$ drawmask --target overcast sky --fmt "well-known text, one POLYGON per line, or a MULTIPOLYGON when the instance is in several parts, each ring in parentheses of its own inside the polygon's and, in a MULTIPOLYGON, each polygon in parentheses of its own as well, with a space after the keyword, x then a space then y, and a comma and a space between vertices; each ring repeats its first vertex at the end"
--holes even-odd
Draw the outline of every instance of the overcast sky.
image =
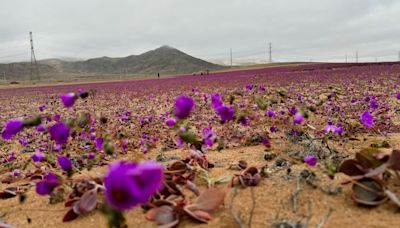
POLYGON ((358 49, 360 61, 398 60, 400 48, 400 0, 178 0, 0 0, 0 62, 27 60, 30 58, 29 31, 33 31, 35 51, 38 59, 53 58, 62 58, 83 59, 104 56, 118 57, 141 53, 166 44, 172 46, 192 55, 208 60, 229 60, 229 51, 232 47, 234 62, 245 61, 268 61, 268 42, 272 42, 272 55, 274 61, 312 60, 317 61, 344 61, 347 52, 349 62, 354 60, 358 49))

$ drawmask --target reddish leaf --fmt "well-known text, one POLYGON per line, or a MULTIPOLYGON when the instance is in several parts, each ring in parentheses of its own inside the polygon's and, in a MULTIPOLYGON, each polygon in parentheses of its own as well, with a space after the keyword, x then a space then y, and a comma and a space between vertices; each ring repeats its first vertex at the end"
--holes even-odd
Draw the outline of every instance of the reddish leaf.
POLYGON ((247 162, 243 160, 241 160, 238 162, 238 166, 242 169, 246 169, 247 167, 247 162))
POLYGON ((180 161, 177 161, 175 162, 168 167, 169 172, 170 171, 179 172, 183 172, 187 170, 187 166, 184 162, 180 161))
POLYGON ((3 192, 0 192, 0 199, 7 199, 12 198, 17 196, 16 189, 17 191, 17 189, 13 187, 8 187, 10 188, 6 188, 3 192))
POLYGON ((199 210, 195 210, 197 211, 193 211, 193 215, 194 214, 198 217, 208 221, 212 219, 212 216, 207 212, 199 210))
POLYGON ((247 174, 251 174, 249 175, 253 176, 258 173, 258 169, 255 167, 250 167, 243 173, 247 174))
POLYGON ((184 210, 191 218, 196 220, 200 222, 207 223, 208 223, 208 221, 212 219, 211 215, 207 212, 199 210, 193 211, 192 211, 187 207, 185 207, 184 210))
POLYGON ((197 186, 192 182, 188 180, 186 182, 186 187, 191 191, 197 196, 201 195, 200 194, 200 192, 197 186))
POLYGON ((63 219, 63 222, 68 222, 73 220, 77 218, 79 215, 75 213, 73 209, 70 209, 65 215, 63 219))
POLYGON ((382 164, 382 162, 376 158, 376 155, 381 153, 381 151, 379 149, 375 148, 365 148, 367 149, 362 149, 360 152, 356 153, 356 160, 359 161, 364 168, 375 168, 382 164))
POLYGON ((364 175, 364 171, 363 171, 359 162, 353 159, 348 159, 350 160, 345 160, 340 166, 338 171, 343 173, 349 176, 355 176, 364 175))
POLYGON ((64 205, 66 207, 70 207, 76 202, 80 199, 78 198, 73 198, 75 199, 71 199, 65 202, 64 205))
POLYGON ((73 208, 76 214, 81 214, 87 213, 95 209, 97 204, 97 193, 96 189, 95 189, 87 191, 83 194, 80 200, 75 203, 73 208))
POLYGON ((393 150, 389 160, 388 162, 390 167, 391 168, 395 170, 400 170, 400 150, 393 150))
POLYGON ((206 190, 198 197, 196 204, 190 205, 190 210, 194 211, 197 210, 201 210, 207 212, 211 212, 220 206, 224 201, 225 196, 225 192, 224 192, 219 189, 215 188, 211 188, 206 190))
POLYGON ((150 209, 146 214, 145 218, 151 221, 155 221, 158 225, 167 225, 172 223, 176 221, 177 219, 175 215, 172 207, 168 206, 161 206, 161 207, 150 209))

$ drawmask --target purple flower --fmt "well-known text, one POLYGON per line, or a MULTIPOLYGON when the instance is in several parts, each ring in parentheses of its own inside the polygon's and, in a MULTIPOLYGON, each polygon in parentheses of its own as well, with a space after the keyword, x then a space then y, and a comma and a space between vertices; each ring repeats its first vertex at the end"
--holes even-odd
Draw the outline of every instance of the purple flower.
POLYGON ((274 112, 275 111, 269 110, 265 112, 265 116, 272 117, 270 118, 276 117, 276 113, 274 112))
POLYGON ((31 156, 31 159, 35 162, 40 162, 44 160, 45 159, 45 155, 44 157, 43 153, 38 152, 34 154, 31 156))
POLYGON ((261 143, 268 148, 271 148, 271 144, 269 139, 267 138, 262 138, 261 143))
POLYGON ((339 134, 339 135, 343 133, 343 128, 340 126, 336 126, 332 124, 327 124, 324 129, 324 130, 327 134, 331 132, 334 134, 339 134))
POLYGON ((365 110, 361 116, 360 115, 360 120, 361 122, 365 127, 369 128, 373 127, 374 122, 373 117, 369 112, 367 109, 366 112, 365 110))
POLYGON ((234 119, 234 108, 232 106, 230 107, 222 105, 221 106, 217 108, 217 112, 220 117, 223 121, 229 121, 234 119))
POLYGON ((104 180, 104 185, 106 189, 105 194, 107 203, 113 208, 117 210, 124 211, 130 209, 135 206, 146 203, 152 195, 162 188, 163 174, 163 167, 155 162, 151 161, 147 161, 142 163, 122 162, 115 162, 109 166, 109 171, 104 180))
POLYGON ((185 96, 181 96, 177 98, 175 102, 175 116, 179 119, 183 119, 187 118, 190 114, 195 104, 192 98, 185 96))
POLYGON ((308 156, 304 157, 304 162, 310 166, 315 166, 317 164, 317 160, 316 156, 312 155, 306 155, 308 156))
POLYGON ((77 97, 75 93, 66 93, 68 94, 64 94, 60 95, 60 98, 62 102, 66 108, 69 108, 73 106, 77 97))
POLYGON ((242 116, 239 120, 240 124, 242 124, 244 126, 250 126, 250 119, 247 117, 242 116))
POLYGON ((295 115, 298 111, 296 107, 292 107, 288 109, 288 110, 290 114, 295 115))
POLYGON ((58 178, 55 174, 51 173, 50 173, 45 176, 44 175, 44 179, 36 184, 36 192, 40 195, 47 195, 51 193, 58 185, 59 187, 60 182, 58 178))
POLYGON ((370 106, 371 109, 375 109, 378 108, 378 103, 375 101, 371 101, 370 106))
POLYGON ((170 126, 174 126, 176 124, 176 120, 173 118, 171 118, 166 121, 166 125, 172 127, 170 126))
POLYGON ((58 163, 60 166, 64 171, 68 171, 72 170, 72 163, 70 159, 64 156, 59 156, 57 159, 58 163))
POLYGON ((278 128, 275 126, 271 126, 270 129, 271 132, 273 133, 278 131, 278 128))
POLYGON ((212 94, 211 99, 211 104, 212 108, 216 109, 222 105, 223 104, 222 99, 220 95, 221 94, 216 93, 214 94, 212 94))
POLYGON ((251 91, 253 87, 253 85, 249 84, 246 85, 246 90, 251 91))
POLYGON ((12 173, 14 177, 16 177, 20 176, 21 172, 20 169, 14 169, 12 173))
POLYGON ((398 92, 396 96, 397 99, 400 100, 400 92, 398 92))
POLYGON ((49 134, 50 132, 51 139, 54 140, 57 144, 61 145, 66 144, 68 143, 69 131, 69 127, 64 123, 57 123, 52 126, 48 128, 49 134))
POLYGON ((202 131, 202 135, 204 139, 204 143, 210 147, 212 147, 214 142, 217 137, 217 135, 213 132, 211 127, 207 128, 203 128, 202 131))
POLYGON ((41 105, 38 107, 39 111, 44 111, 44 110, 46 106, 45 105, 41 105))
POLYGON ((27 139, 23 137, 19 139, 19 143, 23 146, 26 146, 28 143, 27 139))
POLYGON ((297 100, 300 101, 302 100, 302 95, 298 94, 300 95, 297 95, 297 100))
POLYGON ((59 144, 57 145, 53 148, 54 151, 57 152, 61 151, 62 147, 63 146, 59 144))
POLYGON ((299 112, 298 112, 294 115, 293 120, 295 124, 302 124, 303 120, 304 120, 304 116, 299 112))
POLYGON ((53 120, 57 122, 59 122, 61 118, 62 117, 58 114, 57 114, 53 116, 53 120))
POLYGON ((91 152, 88 154, 88 159, 94 159, 95 157, 95 153, 91 152))
POLYGON ((259 88, 260 93, 261 92, 264 92, 266 90, 265 86, 262 86, 262 84, 259 88))
POLYGON ((36 130, 39 132, 43 132, 47 129, 46 128, 44 124, 38 124, 40 125, 36 126, 36 130))
POLYGON ((12 152, 8 157, 6 160, 8 161, 6 162, 10 162, 16 159, 16 153, 14 152, 12 152))
POLYGON ((3 129, 2 134, 3 139, 7 139, 6 140, 10 139, 20 131, 23 129, 24 125, 23 120, 21 119, 12 119, 14 120, 9 120, 6 124, 5 128, 3 129))
POLYGON ((96 149, 99 151, 101 151, 103 147, 103 142, 104 142, 103 138, 99 137, 95 139, 96 149))

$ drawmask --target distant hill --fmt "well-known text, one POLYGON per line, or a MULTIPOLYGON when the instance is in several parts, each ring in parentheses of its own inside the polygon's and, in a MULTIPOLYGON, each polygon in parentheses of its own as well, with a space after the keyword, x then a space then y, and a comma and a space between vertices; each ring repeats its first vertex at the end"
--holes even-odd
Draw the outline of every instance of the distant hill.
MULTIPOLYGON (((225 67, 202 60, 191 56, 177 49, 167 46, 161 47, 144 53, 139 55, 131 55, 126 57, 118 58, 103 57, 90 59, 83 61, 68 61, 57 59, 49 59, 38 61, 40 74, 42 78, 61 77, 59 76, 68 77, 68 75, 115 75, 119 74, 142 75, 154 75, 158 73, 163 75, 184 74, 189 74, 207 70, 212 71, 224 69, 225 67)), ((4 71, 8 80, 30 80, 30 63, 24 62, 20 63, 0 64, 0 76, 4 71)))

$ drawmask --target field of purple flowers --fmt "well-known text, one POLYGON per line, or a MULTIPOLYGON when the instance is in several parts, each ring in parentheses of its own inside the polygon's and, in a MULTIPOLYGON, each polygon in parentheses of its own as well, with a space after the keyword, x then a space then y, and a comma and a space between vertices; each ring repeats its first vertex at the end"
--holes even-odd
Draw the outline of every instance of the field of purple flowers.
POLYGON ((400 206, 400 153, 399 148, 400 117, 400 63, 377 63, 373 64, 320 64, 278 67, 215 73, 199 76, 189 75, 171 78, 68 85, 41 86, 0 89, 0 124, 2 129, 0 143, 0 227, 84 226, 135 227, 139 226, 188 227, 207 224, 211 227, 262 227, 353 226, 369 224, 375 226, 396 226, 396 212, 400 206))

